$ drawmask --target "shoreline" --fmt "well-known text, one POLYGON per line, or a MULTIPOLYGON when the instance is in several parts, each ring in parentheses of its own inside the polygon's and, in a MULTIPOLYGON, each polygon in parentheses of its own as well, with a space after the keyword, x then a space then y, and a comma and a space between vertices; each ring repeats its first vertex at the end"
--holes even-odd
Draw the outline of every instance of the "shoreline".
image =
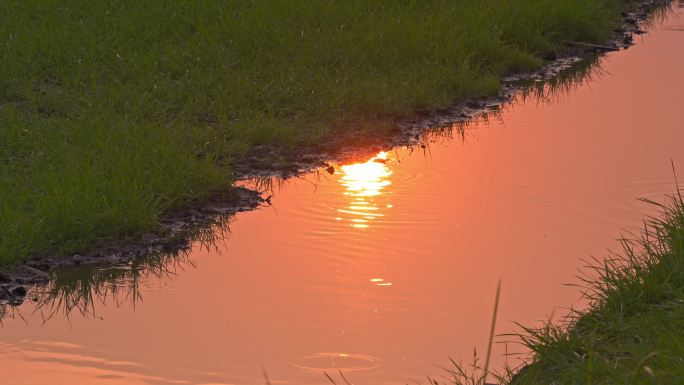
MULTIPOLYGON (((650 10, 671 2, 652 0, 639 2, 635 12, 623 14, 622 27, 615 31, 615 38, 607 45, 579 45, 574 42, 569 42, 568 56, 551 61, 538 71, 502 78, 504 84, 498 97, 476 98, 457 104, 446 110, 414 112, 415 117, 404 121, 391 121, 396 129, 390 134, 376 134, 365 137, 363 146, 356 143, 358 132, 351 131, 316 146, 287 151, 280 147, 266 145, 254 147, 250 153, 231 166, 236 180, 260 177, 280 177, 285 178, 328 166, 328 161, 344 162, 363 154, 394 147, 423 145, 421 139, 423 135, 443 126, 464 124, 483 115, 497 111, 500 106, 510 101, 514 95, 525 90, 530 82, 549 81, 570 70, 591 55, 624 49, 632 45, 632 35, 642 33, 640 26, 648 17, 650 10), (277 157, 285 160, 277 164, 259 165, 258 160, 277 157)), ((145 234, 140 237, 110 240, 89 251, 62 257, 46 256, 31 256, 17 263, 0 269, 0 304, 20 305, 31 289, 25 286, 49 283, 51 272, 58 268, 88 264, 111 266, 121 265, 147 254, 158 253, 176 253, 189 249, 194 233, 213 226, 238 212, 252 210, 267 202, 261 197, 259 192, 234 186, 229 191, 215 193, 206 201, 192 203, 171 213, 159 223, 159 230, 145 234)))
POLYGON ((682 273, 684 228, 684 201, 681 188, 677 183, 675 192, 667 196, 665 204, 645 200, 645 202, 657 206, 659 213, 644 220, 642 234, 620 239, 623 251, 611 254, 607 260, 594 259, 586 268, 586 276, 582 278, 585 286, 582 295, 590 301, 587 310, 573 312, 559 322, 549 322, 540 327, 521 327, 520 342, 532 352, 532 360, 511 371, 505 385, 530 385, 554 383, 572 384, 581 383, 608 383, 651 384, 670 383, 684 376, 684 368, 681 364, 683 349, 684 282, 682 273))

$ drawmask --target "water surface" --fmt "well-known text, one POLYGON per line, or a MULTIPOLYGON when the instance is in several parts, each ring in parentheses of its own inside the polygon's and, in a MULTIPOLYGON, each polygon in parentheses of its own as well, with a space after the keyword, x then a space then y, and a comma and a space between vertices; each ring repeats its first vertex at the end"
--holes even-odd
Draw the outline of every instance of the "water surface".
MULTIPOLYGON (((322 369, 332 373, 341 369, 354 384, 399 384, 441 373, 434 364, 446 365, 448 357, 466 361, 486 343, 497 279, 503 282, 497 333, 516 332, 515 322, 531 325, 569 307, 584 307, 576 288, 563 285, 580 281, 575 277, 585 258, 604 256, 621 232, 638 230, 642 217, 653 209, 635 200, 641 196, 659 201, 674 188, 670 161, 684 169, 682 109, 684 102, 684 18, 672 14, 661 26, 638 38, 635 48, 607 55, 589 80, 566 93, 554 94, 546 101, 528 97, 504 108, 501 114, 467 127, 463 135, 430 135, 427 148, 387 149, 351 164, 337 165, 335 173, 318 172, 284 182, 273 190, 272 206, 237 215, 214 248, 198 245, 184 258, 155 259, 148 272, 125 266, 114 271, 92 270, 68 273, 54 289, 63 295, 40 297, 15 309, 7 309, 0 332, 0 377, 5 384, 263 384, 265 371, 273 384, 326 384, 322 369), (110 282, 98 287, 76 280, 72 276, 110 282), (84 295, 92 301, 82 308, 84 295)), ((519 345, 498 343, 494 354, 496 367, 503 364, 502 353, 521 351, 519 345)))

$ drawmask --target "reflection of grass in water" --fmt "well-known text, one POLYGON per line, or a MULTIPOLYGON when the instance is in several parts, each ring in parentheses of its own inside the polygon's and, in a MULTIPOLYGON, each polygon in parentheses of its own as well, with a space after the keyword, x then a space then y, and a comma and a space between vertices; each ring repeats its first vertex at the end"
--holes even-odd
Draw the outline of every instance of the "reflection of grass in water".
MULTIPOLYGON (((139 257, 125 265, 106 267, 91 265, 60 269, 53 272, 51 282, 45 286, 38 286, 31 293, 30 297, 37 299, 34 312, 39 313, 45 323, 58 313, 67 318, 75 312, 85 317, 95 317, 97 305, 108 306, 120 306, 127 302, 134 306, 143 299, 142 294, 145 279, 152 277, 157 280, 171 277, 186 267, 195 267, 195 263, 189 256, 189 246, 209 249, 216 248, 218 243, 226 239, 230 233, 229 222, 233 216, 219 216, 212 224, 200 225, 193 229, 189 237, 190 241, 188 246, 176 251, 155 253, 139 257)), ((14 311, 10 308, 0 306, 0 320, 14 311)))
POLYGON ((532 102, 539 104, 551 104, 561 102, 579 88, 597 80, 604 72, 601 64, 602 56, 595 55, 588 57, 561 71, 558 75, 543 81, 521 81, 516 83, 519 88, 511 100, 504 103, 498 109, 485 111, 473 118, 464 120, 459 118, 452 121, 448 121, 430 126, 423 140, 423 145, 427 146, 430 142, 437 141, 459 139, 466 142, 469 132, 481 125, 488 125, 491 121, 504 122, 506 112, 517 105, 532 102))
POLYGON ((520 93, 516 94, 516 99, 513 103, 534 101, 538 104, 551 104, 560 102, 567 97, 573 92, 579 88, 595 81, 602 76, 603 72, 602 64, 603 56, 599 55, 591 55, 574 64, 571 68, 563 71, 557 76, 543 82, 524 82, 520 93))
POLYGON ((194 266, 193 261, 189 259, 185 250, 172 254, 159 254, 147 256, 137 259, 128 265, 106 268, 95 266, 62 269, 55 272, 49 285, 37 288, 35 295, 39 298, 35 311, 40 312, 44 320, 50 320, 56 313, 61 313, 68 318, 72 312, 76 311, 83 316, 95 316, 96 310, 96 305, 114 305, 119 306, 126 302, 130 302, 133 306, 142 299, 141 289, 142 279, 149 276, 161 278, 175 274, 177 269, 187 265, 194 266))

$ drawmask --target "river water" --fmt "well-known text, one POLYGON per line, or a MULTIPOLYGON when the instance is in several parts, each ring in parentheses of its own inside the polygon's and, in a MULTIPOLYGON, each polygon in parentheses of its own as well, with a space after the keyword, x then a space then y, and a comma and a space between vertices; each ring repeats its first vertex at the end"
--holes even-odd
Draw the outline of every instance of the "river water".
MULTIPOLYGON (((520 331, 516 324, 537 325, 543 320, 585 306, 576 287, 578 270, 592 257, 600 258, 616 247, 619 234, 639 230, 642 218, 654 210, 636 198, 661 200, 675 189, 671 163, 684 170, 684 75, 684 9, 680 8, 636 39, 635 48, 606 55, 591 75, 570 89, 540 98, 519 98, 499 114, 466 127, 463 134, 431 135, 426 147, 390 149, 350 164, 335 165, 336 173, 311 173, 272 186, 272 205, 238 215, 218 233, 213 247, 198 243, 186 257, 158 259, 141 271, 131 265, 108 271, 93 269, 68 272, 45 294, 14 309, 6 308, 0 331, 0 384, 265 384, 319 384, 328 384, 324 370, 341 384, 340 369, 353 384, 400 384, 442 373, 435 365, 448 365, 448 358, 469 363, 475 347, 482 356, 486 347, 498 279, 503 282, 496 334, 520 331)), ((503 367, 505 353, 526 352, 508 336, 498 336, 493 353, 494 367, 503 367)), ((508 357, 509 365, 518 365, 525 355, 508 357)))

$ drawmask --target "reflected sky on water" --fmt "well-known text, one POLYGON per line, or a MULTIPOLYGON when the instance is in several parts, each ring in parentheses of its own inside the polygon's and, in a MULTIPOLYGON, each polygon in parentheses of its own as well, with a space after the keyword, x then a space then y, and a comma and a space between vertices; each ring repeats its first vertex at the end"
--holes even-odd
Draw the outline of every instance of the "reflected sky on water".
MULTIPOLYGON (((178 255, 148 256, 130 266, 103 270, 92 267, 60 273, 57 280, 19 308, 6 308, 0 331, 1 384, 263 384, 265 372, 272 384, 327 384, 322 371, 342 371, 350 381, 360 384, 398 384, 440 373, 435 364, 446 365, 448 357, 466 361, 486 343, 497 279, 504 281, 497 334, 516 331, 515 322, 531 325, 571 306, 583 307, 576 289, 562 284, 577 283, 576 272, 590 256, 603 257, 622 231, 639 229, 641 218, 652 209, 636 201, 639 196, 659 201, 674 188, 670 160, 680 169, 684 163, 681 107, 684 103, 684 34, 672 27, 684 22, 672 14, 661 27, 636 39, 637 47, 607 55, 588 77, 544 93, 532 92, 488 119, 424 138, 425 150, 403 148, 368 154, 349 164, 334 164, 334 174, 314 173, 272 184, 272 206, 237 215, 223 234, 178 255)), ((498 337, 494 354, 496 367, 503 364, 502 353, 522 350, 507 337, 498 337)))

